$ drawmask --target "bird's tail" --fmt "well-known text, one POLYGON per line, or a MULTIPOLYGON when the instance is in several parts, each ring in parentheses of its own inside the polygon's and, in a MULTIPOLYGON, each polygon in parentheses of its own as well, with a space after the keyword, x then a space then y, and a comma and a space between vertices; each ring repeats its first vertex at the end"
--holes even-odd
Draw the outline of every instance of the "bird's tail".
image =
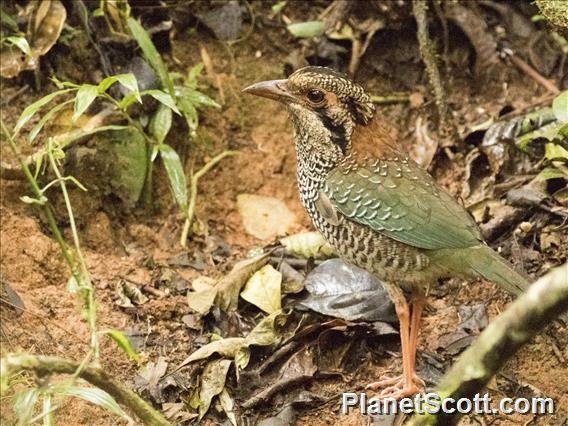
POLYGON ((468 249, 468 254, 464 259, 469 269, 473 274, 484 278, 495 283, 511 294, 517 296, 524 292, 530 285, 528 278, 514 269, 512 265, 489 247, 483 245, 468 249))

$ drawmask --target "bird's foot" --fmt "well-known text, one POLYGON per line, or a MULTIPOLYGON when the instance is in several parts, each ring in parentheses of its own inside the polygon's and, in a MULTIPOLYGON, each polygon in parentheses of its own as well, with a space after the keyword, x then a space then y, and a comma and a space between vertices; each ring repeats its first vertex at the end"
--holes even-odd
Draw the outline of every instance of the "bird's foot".
POLYGON ((378 390, 382 389, 378 396, 381 398, 392 398, 397 400, 406 397, 411 397, 424 391, 425 383, 419 376, 414 373, 411 382, 407 383, 402 375, 394 378, 382 376, 379 381, 371 383, 365 387, 368 389, 378 390))

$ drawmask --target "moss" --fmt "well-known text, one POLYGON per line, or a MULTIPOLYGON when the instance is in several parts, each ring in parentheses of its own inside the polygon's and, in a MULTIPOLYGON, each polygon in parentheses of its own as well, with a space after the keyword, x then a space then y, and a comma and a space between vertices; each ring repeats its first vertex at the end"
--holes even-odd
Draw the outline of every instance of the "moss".
POLYGON ((568 28, 568 3, 564 0, 536 0, 535 2, 539 9, 541 14, 551 23, 562 28, 568 28))

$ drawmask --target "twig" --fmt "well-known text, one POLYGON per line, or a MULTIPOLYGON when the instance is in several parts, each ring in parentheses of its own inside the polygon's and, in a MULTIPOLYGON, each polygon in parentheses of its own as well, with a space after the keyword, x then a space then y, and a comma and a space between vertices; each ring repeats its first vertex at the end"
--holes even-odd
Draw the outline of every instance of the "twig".
POLYGON ((552 93, 557 95, 561 92, 556 85, 552 81, 545 78, 532 67, 514 53, 511 52, 509 55, 510 61, 527 75, 533 79, 547 90, 552 93))
MULTIPOLYGON (((441 398, 471 398, 482 389, 505 363, 511 357, 538 332, 568 310, 568 263, 552 270, 536 282, 485 329, 475 342, 458 360, 450 370, 442 379, 435 392, 441 398)), ((458 414, 449 415, 441 412, 435 414, 423 414, 412 418, 406 425, 411 426, 441 424, 455 424, 459 418, 458 414)))
POLYGON ((311 381, 315 379, 313 375, 302 375, 284 379, 265 389, 260 392, 243 403, 242 406, 245 409, 253 408, 254 407, 269 400, 272 396, 281 391, 290 387, 293 387, 303 383, 311 381))
POLYGON ((447 102, 445 89, 436 62, 436 57, 433 45, 429 37, 428 31, 427 12, 427 2, 424 0, 414 0, 412 4, 413 6, 413 11, 417 24, 417 34, 420 52, 427 71, 430 83, 432 87, 439 116, 439 121, 441 133, 450 137, 456 145, 463 146, 464 142, 459 138, 456 126, 452 118, 447 102))
MULTIPOLYGON (((152 407, 134 392, 117 382, 107 375, 103 369, 96 367, 86 367, 80 370, 79 377, 110 394, 117 402, 126 406, 132 410, 144 424, 156 426, 169 426, 170 424, 166 418, 159 412, 152 407)), ((26 354, 8 354, 2 361, 2 373, 8 377, 21 371, 28 370, 34 371, 38 377, 43 377, 47 375, 60 374, 73 374, 79 369, 79 365, 75 362, 57 357, 49 356, 38 356, 26 354)))
POLYGON ((199 179, 224 158, 230 156, 235 156, 239 154, 239 152, 233 151, 225 151, 215 157, 206 164, 192 176, 190 186, 190 198, 186 215, 186 219, 180 240, 181 247, 186 247, 188 235, 190 231, 190 227, 193 220, 194 213, 198 188, 197 187, 199 179))
POLYGON ((372 95, 371 98, 372 102, 376 104, 389 104, 409 102, 410 100, 410 95, 402 94, 398 95, 390 95, 384 96, 372 95))

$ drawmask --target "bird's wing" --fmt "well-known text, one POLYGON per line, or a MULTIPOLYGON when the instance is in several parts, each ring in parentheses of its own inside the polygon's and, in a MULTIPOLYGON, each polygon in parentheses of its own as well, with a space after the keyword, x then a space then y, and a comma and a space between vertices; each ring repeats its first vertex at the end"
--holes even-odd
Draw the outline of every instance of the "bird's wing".
POLYGON ((329 175, 321 195, 333 208, 347 219, 365 225, 391 238, 412 246, 425 249, 461 248, 479 245, 482 240, 479 230, 472 217, 455 199, 436 183, 432 177, 411 160, 407 159, 366 161, 362 164, 346 163, 333 170, 329 175))

